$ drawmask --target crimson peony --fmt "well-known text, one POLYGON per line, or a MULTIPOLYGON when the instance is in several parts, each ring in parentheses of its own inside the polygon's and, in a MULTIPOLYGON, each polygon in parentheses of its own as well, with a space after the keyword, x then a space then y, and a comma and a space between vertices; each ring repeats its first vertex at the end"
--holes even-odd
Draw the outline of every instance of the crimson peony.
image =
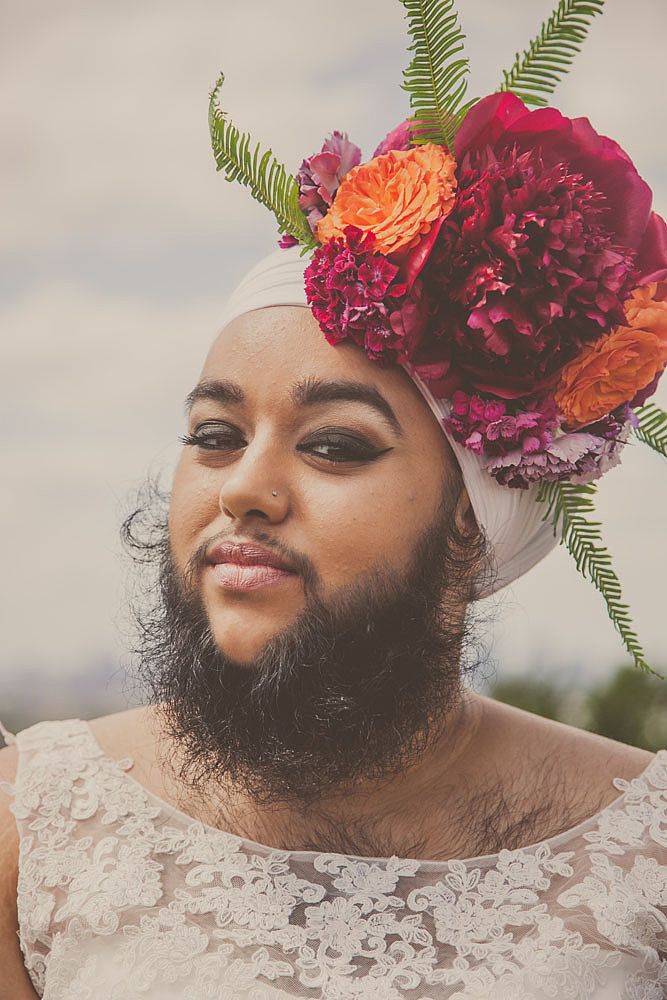
POLYGON ((513 399, 551 388, 559 370, 587 344, 624 319, 623 303, 634 283, 634 253, 618 244, 606 225, 608 214, 605 199, 592 183, 562 164, 545 165, 540 150, 521 152, 511 148, 494 157, 488 150, 482 158, 469 157, 467 170, 460 172, 457 196, 453 210, 444 221, 432 251, 420 274, 429 297, 439 308, 428 340, 448 346, 452 368, 460 373, 465 388, 513 399))
POLYGON ((587 118, 568 119, 554 108, 541 108, 530 111, 520 99, 511 93, 495 93, 478 102, 468 113, 456 136, 454 151, 457 159, 465 169, 468 160, 475 154, 484 156, 490 149, 497 155, 512 148, 522 151, 539 149, 546 167, 565 162, 572 173, 579 173, 605 196, 609 211, 605 224, 620 245, 638 253, 639 272, 635 285, 667 278, 667 227, 663 219, 651 211, 652 194, 649 186, 639 175, 630 158, 616 141, 596 132, 587 118))

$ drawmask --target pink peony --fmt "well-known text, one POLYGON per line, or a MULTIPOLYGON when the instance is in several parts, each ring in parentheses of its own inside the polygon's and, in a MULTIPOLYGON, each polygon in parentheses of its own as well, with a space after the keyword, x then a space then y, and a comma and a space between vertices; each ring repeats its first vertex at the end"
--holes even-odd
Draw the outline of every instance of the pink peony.
POLYGON ((616 141, 596 132, 587 118, 568 119, 554 108, 541 108, 530 111, 520 99, 511 93, 495 93, 481 100, 469 111, 456 136, 454 153, 465 169, 468 159, 475 155, 485 157, 490 149, 497 155, 512 148, 522 151, 539 149, 546 167, 565 162, 570 173, 579 173, 605 196, 609 212, 604 224, 621 246, 638 252, 639 273, 635 284, 641 284, 667 277, 667 228, 663 219, 651 212, 652 191, 639 175, 630 158, 616 141))
POLYGON ((348 338, 364 349, 369 358, 380 361, 400 360, 414 350, 423 331, 424 321, 420 284, 416 282, 409 295, 405 282, 401 280, 398 267, 381 254, 373 251, 375 239, 372 233, 363 234, 357 227, 347 226, 344 232, 344 239, 335 238, 315 250, 314 257, 304 272, 307 300, 329 343, 336 344, 348 338))
POLYGON ((624 320, 623 303, 634 283, 633 253, 617 245, 605 225, 607 213, 604 197, 588 182, 562 164, 545 165, 538 150, 521 153, 509 148, 496 158, 487 152, 478 165, 469 157, 469 169, 459 175, 459 187, 455 207, 443 223, 432 250, 420 274, 430 298, 439 305, 429 342, 447 344, 453 369, 461 374, 462 383, 469 389, 513 399, 550 389, 560 369, 579 352, 582 346, 624 320))
POLYGON ((361 161, 361 149, 350 141, 345 132, 335 131, 324 141, 321 151, 304 160, 297 175, 300 191, 299 204, 307 216, 311 229, 315 232, 316 225, 325 215, 344 176, 361 161))
POLYGON ((387 134, 387 135, 377 147, 373 154, 373 158, 383 154, 392 150, 406 150, 410 148, 412 144, 410 136, 413 123, 413 119, 407 119, 387 134))

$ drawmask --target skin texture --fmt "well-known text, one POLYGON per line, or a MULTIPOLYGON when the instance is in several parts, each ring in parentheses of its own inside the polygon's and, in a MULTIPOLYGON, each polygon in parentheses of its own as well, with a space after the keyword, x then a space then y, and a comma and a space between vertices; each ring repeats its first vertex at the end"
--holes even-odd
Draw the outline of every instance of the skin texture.
MULTIPOLYGON (((518 776, 526 807, 545 801, 540 792, 553 789, 554 769, 568 781, 564 792, 561 786, 559 809, 541 817, 540 828, 518 829, 505 836, 503 846, 511 850, 559 833, 609 804, 619 794, 612 784, 613 777, 634 778, 647 766, 652 754, 482 698, 478 699, 483 726, 476 728, 472 755, 463 747, 453 774, 455 783, 474 782, 483 768, 490 775, 498 775, 501 761, 518 776)), ((129 756, 135 760, 131 775, 153 794, 180 808, 183 804, 171 782, 169 769, 164 767, 163 754, 169 749, 153 706, 143 706, 90 720, 91 732, 105 753, 117 760, 129 756)), ((0 992, 0 1000, 33 1000, 38 996, 30 982, 19 945, 16 902, 18 859, 18 837, 8 795, 0 789, 0 992)), ((432 825, 433 834, 415 856, 436 859, 470 856, 473 852, 464 833, 458 841, 452 838, 451 810, 456 794, 450 783, 444 797, 450 810, 442 807, 442 789, 424 784, 422 773, 415 776, 419 786, 414 790, 414 773, 406 773, 402 788, 397 786, 399 813, 403 797, 413 804, 415 792, 432 807, 434 818, 442 823, 439 835, 432 825)), ((297 850, 304 849, 305 841, 294 828, 286 838, 281 815, 256 820, 245 835, 266 844, 297 850)), ((0 781, 15 781, 17 757, 15 746, 0 749, 0 781)), ((242 814, 232 817, 227 829, 241 829, 249 818, 242 814)), ((391 830, 398 839, 404 832, 396 822, 391 830)), ((369 805, 375 809, 379 803, 374 799, 369 805)))
MULTIPOLYGON (((382 580, 403 579, 420 535, 442 515, 442 499, 456 479, 455 461, 435 418, 406 374, 400 369, 379 369, 351 345, 328 346, 307 309, 279 307, 242 316, 215 341, 205 361, 200 379, 234 379, 248 394, 245 405, 198 402, 187 424, 190 433, 209 420, 234 424, 241 435, 237 449, 226 454, 184 447, 174 478, 164 537, 171 545, 176 577, 193 585, 201 600, 213 643, 250 676, 267 664, 261 650, 296 623, 313 598, 330 608, 341 594, 378 568, 382 580), (301 575, 278 586, 237 594, 222 592, 202 571, 202 557, 210 543, 232 537, 259 540, 294 559, 301 575), (381 416, 360 403, 338 402, 298 408, 288 398, 292 383, 308 378, 354 378, 377 387, 391 404, 405 432, 398 436, 381 416), (323 427, 366 438, 383 455, 374 462, 329 465, 322 456, 323 427), (303 449, 319 438, 314 452, 303 449)), ((378 780, 368 776, 356 788, 328 789, 321 801, 309 808, 288 799, 263 804, 228 781, 194 787, 182 783, 183 746, 165 728, 161 702, 94 720, 90 726, 103 751, 113 758, 133 757, 133 777, 152 792, 188 814, 261 843, 290 850, 330 850, 371 857, 463 858, 527 845, 570 828, 618 797, 612 777, 635 778, 652 755, 458 690, 454 684, 450 701, 437 706, 447 723, 417 754, 406 755, 402 766, 378 780)), ((17 935, 18 836, 8 794, 0 792, 0 1000, 29 1000, 36 995, 24 968, 17 935)), ((449 517, 462 534, 472 538, 477 528, 465 489, 448 494, 449 517)), ((466 610, 463 588, 448 585, 444 606, 455 637, 466 610)), ((0 780, 15 781, 16 749, 0 749, 0 780)), ((206 689, 193 678, 192 689, 205 705, 206 689)), ((392 593, 386 587, 378 589, 380 603, 392 593)), ((258 731, 255 746, 261 749, 264 733, 258 731)))
MULTIPOLYGON (((183 572, 199 547, 224 539, 256 537, 262 530, 314 575, 322 599, 356 578, 365 567, 380 565, 401 570, 413 548, 416 530, 434 519, 440 500, 440 486, 456 463, 444 435, 410 378, 399 368, 381 369, 352 344, 328 345, 308 309, 283 306, 253 311, 238 318, 212 344, 198 381, 223 378, 238 382, 247 393, 247 403, 222 405, 208 401, 194 403, 187 429, 194 431, 205 422, 226 420, 237 426, 245 445, 233 453, 200 452, 191 446, 184 449, 174 475, 169 523, 175 560, 183 572), (297 408, 288 396, 295 381, 325 378, 356 379, 379 389, 397 414, 405 433, 400 438, 377 412, 358 402, 337 402, 297 408), (373 462, 332 464, 316 454, 296 449, 328 425, 363 437, 375 450, 386 452, 373 462)), ((297 577, 278 587, 263 588, 240 595, 220 592, 208 575, 201 583, 216 641, 236 660, 248 660, 305 606, 303 582, 297 577)), ((473 531, 476 521, 465 489, 454 513, 457 523, 473 531)))
MULTIPOLYGON (((10 810, 11 798, 0 788, 0 1000, 34 1000, 37 996, 24 965, 18 937, 17 894, 19 838, 14 818, 10 810)), ((0 781, 14 782, 18 757, 16 747, 8 746, 0 751, 0 781)))

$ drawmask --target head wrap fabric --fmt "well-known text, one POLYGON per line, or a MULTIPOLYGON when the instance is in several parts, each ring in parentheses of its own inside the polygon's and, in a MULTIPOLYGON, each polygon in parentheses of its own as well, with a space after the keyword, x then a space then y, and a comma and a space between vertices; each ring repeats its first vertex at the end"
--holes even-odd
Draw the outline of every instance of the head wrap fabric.
MULTIPOLYGON (((526 490, 501 486, 482 466, 480 457, 455 440, 443 424, 443 418, 449 415, 447 401, 436 399, 421 378, 406 365, 406 370, 433 412, 457 459, 478 525, 484 530, 490 544, 492 564, 490 573, 485 573, 474 596, 477 600, 495 593, 524 574, 549 553, 559 542, 550 523, 542 520, 546 508, 534 498, 539 484, 534 484, 526 490)), ((301 256, 299 246, 288 249, 280 249, 261 259, 242 279, 229 297, 222 319, 221 330, 239 316, 252 310, 279 305, 308 306, 304 286, 304 272, 310 261, 309 254, 301 256)))

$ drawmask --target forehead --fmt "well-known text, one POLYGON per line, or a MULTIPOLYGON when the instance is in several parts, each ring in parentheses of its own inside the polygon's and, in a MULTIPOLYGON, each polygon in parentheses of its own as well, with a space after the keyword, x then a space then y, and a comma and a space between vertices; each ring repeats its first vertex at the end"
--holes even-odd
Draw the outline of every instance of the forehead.
POLYGON ((398 364, 384 367, 368 358, 360 347, 348 341, 331 346, 308 308, 295 306, 273 306, 251 311, 236 318, 215 339, 206 357, 199 380, 222 378, 236 381, 257 398, 268 395, 273 396, 276 404, 287 400, 290 387, 304 378, 313 377, 323 379, 352 378, 377 388, 394 405, 416 411, 425 411, 435 420, 407 373, 398 364))

